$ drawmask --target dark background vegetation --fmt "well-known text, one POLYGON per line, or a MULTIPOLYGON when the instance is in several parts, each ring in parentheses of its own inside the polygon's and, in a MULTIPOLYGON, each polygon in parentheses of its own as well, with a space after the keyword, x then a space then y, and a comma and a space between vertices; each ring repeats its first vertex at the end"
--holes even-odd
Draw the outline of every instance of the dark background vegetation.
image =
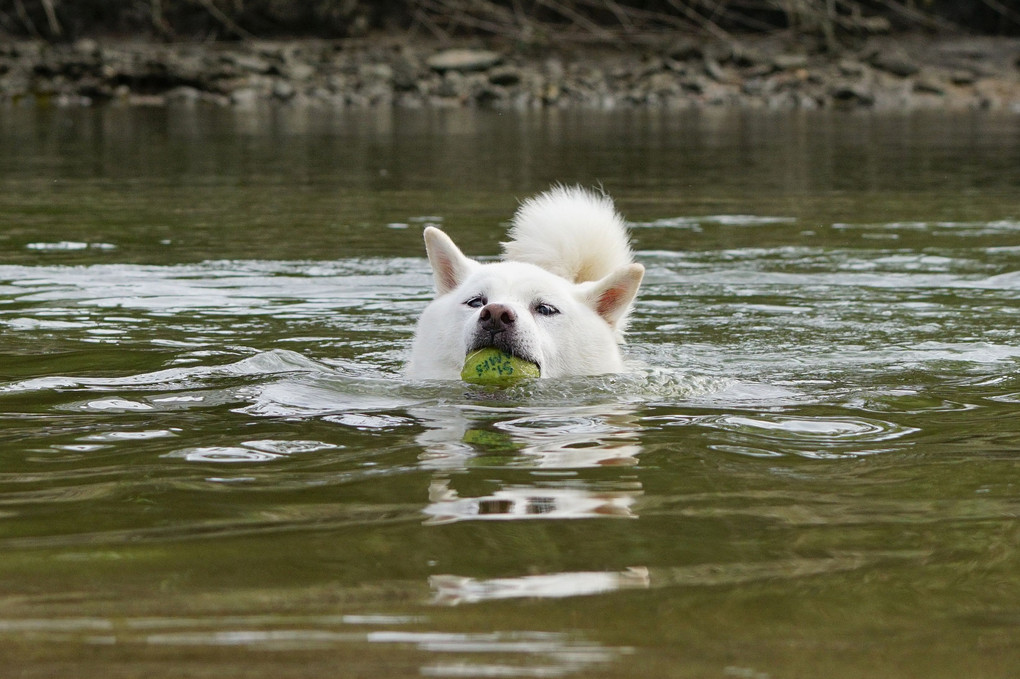
POLYGON ((1020 35, 1020 3, 1015 0, 0 0, 0 37, 34 37, 61 42, 86 37, 106 37, 175 40, 201 40, 259 38, 359 38, 380 31, 404 31, 444 39, 476 35, 499 36, 525 43, 550 44, 558 41, 639 43, 677 32, 722 35, 783 30, 821 35, 830 40, 843 35, 905 31, 954 32, 1006 35, 1020 35))

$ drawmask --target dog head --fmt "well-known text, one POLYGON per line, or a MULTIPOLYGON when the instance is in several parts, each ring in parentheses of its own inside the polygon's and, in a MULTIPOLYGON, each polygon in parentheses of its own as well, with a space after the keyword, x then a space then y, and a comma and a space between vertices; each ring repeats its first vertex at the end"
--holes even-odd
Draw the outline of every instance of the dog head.
POLYGON ((483 347, 494 347, 538 365, 542 377, 600 374, 623 370, 618 334, 643 276, 643 266, 634 263, 622 267, 599 280, 575 284, 533 264, 509 261, 482 264, 465 256, 446 234, 432 226, 424 231, 427 253, 433 272, 438 297, 427 307, 420 320, 409 367, 412 378, 454 379, 459 376, 467 353, 483 347))

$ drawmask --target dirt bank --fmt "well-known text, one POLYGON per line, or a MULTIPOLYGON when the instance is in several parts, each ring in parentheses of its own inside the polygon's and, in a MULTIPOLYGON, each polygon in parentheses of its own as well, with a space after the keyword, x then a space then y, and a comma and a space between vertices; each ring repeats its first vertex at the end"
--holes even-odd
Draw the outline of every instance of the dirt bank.
POLYGON ((245 107, 273 103, 292 106, 353 107, 487 107, 501 109, 654 107, 658 108, 731 107, 779 109, 818 108, 857 108, 881 110, 948 109, 993 109, 1020 113, 1020 38, 906 36, 876 36, 854 51, 835 55, 815 52, 775 36, 742 39, 737 43, 687 38, 664 41, 662 48, 573 48, 521 51, 505 44, 476 42, 454 47, 390 36, 353 41, 303 41, 163 44, 87 39, 68 45, 52 45, 41 41, 0 44, 0 105, 207 105, 245 107))

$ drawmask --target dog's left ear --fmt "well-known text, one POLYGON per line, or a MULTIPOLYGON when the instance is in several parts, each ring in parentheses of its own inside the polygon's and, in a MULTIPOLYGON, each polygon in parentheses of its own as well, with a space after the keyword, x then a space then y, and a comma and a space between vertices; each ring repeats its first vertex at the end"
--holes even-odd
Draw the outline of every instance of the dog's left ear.
POLYGON ((593 286, 586 293, 587 302, 609 325, 615 329, 621 328, 622 323, 629 311, 631 303, 636 295, 644 274, 644 267, 639 264, 631 264, 617 270, 600 280, 587 285, 593 286))
POLYGON ((437 291, 440 296, 453 290, 479 265, 474 261, 466 257, 446 234, 437 228, 430 226, 425 228, 423 233, 428 258, 432 267, 437 291))

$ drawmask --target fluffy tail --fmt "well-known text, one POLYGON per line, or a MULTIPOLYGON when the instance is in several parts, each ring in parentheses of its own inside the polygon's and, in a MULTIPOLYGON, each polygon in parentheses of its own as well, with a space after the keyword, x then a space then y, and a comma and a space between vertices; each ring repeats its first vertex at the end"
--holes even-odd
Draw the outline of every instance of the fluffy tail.
POLYGON ((503 259, 532 263, 576 283, 598 280, 633 262, 625 222, 617 212, 612 201, 608 196, 579 187, 566 187, 560 185, 524 201, 514 215, 509 233, 511 240, 503 244, 503 259))

